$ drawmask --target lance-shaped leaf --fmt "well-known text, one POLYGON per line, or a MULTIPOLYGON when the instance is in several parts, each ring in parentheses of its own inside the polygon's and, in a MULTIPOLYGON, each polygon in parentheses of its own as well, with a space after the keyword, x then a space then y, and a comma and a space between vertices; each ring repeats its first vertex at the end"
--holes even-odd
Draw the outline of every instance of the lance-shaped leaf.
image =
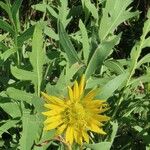
POLYGON ((134 16, 138 15, 138 12, 130 12, 131 8, 129 8, 130 3, 131 5, 132 0, 107 0, 106 3, 105 8, 103 8, 103 13, 102 18, 100 24, 99 32, 99 36, 101 41, 105 40, 106 38, 109 34, 113 34, 115 30, 118 26, 119 25, 130 18, 134 17, 134 16))
POLYGON ((3 30, 8 32, 12 34, 13 35, 14 35, 14 31, 12 27, 5 21, 4 22, 1 18, 0 21, 0 28, 3 29, 3 30))
POLYGON ((0 6, 4 11, 5 9, 5 12, 9 15, 11 13, 9 8, 4 2, 0 1, 0 6))
POLYGON ((98 10, 95 6, 94 3, 91 2, 91 0, 82 0, 82 4, 84 8, 85 6, 91 14, 94 19, 96 19, 96 23, 98 23, 98 10))
POLYGON ((120 74, 125 72, 123 66, 121 65, 122 64, 115 60, 106 60, 104 63, 105 66, 119 75, 120 74))
POLYGON ((79 27, 81 31, 82 36, 82 40, 80 41, 82 41, 83 51, 84 59, 86 63, 87 63, 90 51, 90 49, 89 51, 90 47, 88 37, 87 31, 85 26, 82 21, 81 19, 79 22, 79 27))
POLYGON ((116 77, 108 82, 105 86, 101 88, 100 93, 101 94, 97 95, 97 98, 103 99, 107 99, 111 96, 112 96, 115 91, 121 86, 122 86, 123 82, 124 84, 127 79, 129 74, 128 72, 126 73, 124 73, 116 77))
POLYGON ((40 91, 42 79, 43 73, 43 66, 45 62, 44 58, 45 56, 45 52, 43 46, 43 37, 42 26, 41 24, 37 24, 34 31, 32 43, 32 51, 30 55, 30 61, 32 65, 33 69, 33 72, 36 77, 36 80, 33 79, 33 80, 35 87, 35 92, 39 95, 40 95, 40 91))
POLYGON ((15 0, 14 5, 13 3, 11 11, 12 13, 12 17, 14 21, 16 23, 16 27, 17 25, 19 30, 20 28, 19 15, 18 11, 19 13, 19 9, 21 5, 23 0, 15 0))
POLYGON ((18 89, 12 88, 14 87, 9 87, 6 92, 7 95, 11 98, 19 101, 23 101, 30 104, 31 103, 32 103, 33 94, 25 92, 26 91, 22 91, 18 89))
POLYGON ((148 11, 148 19, 145 21, 143 29, 143 33, 140 39, 140 41, 138 41, 132 49, 130 55, 131 59, 130 68, 130 74, 129 79, 127 83, 128 84, 130 79, 134 73, 136 68, 140 66, 146 59, 147 62, 147 58, 150 56, 148 55, 142 58, 139 62, 138 64, 138 60, 141 54, 143 48, 148 47, 150 46, 150 44, 148 43, 150 36, 149 38, 150 26, 150 11, 148 11))
POLYGON ((120 36, 117 36, 110 41, 105 42, 99 45, 92 56, 87 67, 85 74, 88 79, 90 76, 91 75, 94 73, 97 68, 97 67, 101 67, 103 63, 103 62, 111 53, 112 48, 117 44, 120 38, 118 37, 120 36))
POLYGON ((66 28, 66 27, 70 21, 71 19, 72 18, 68 18, 70 9, 68 7, 68 1, 66 0, 60 0, 60 4, 62 5, 58 8, 59 13, 57 18, 60 20, 63 25, 64 28, 66 28))
POLYGON ((12 127, 16 126, 16 124, 20 121, 15 119, 14 119, 12 120, 7 120, 2 126, 1 124, 0 130, 1 128, 0 133, 0 137, 4 132, 8 132, 6 131, 12 127))
POLYGON ((18 35, 17 41, 18 39, 18 46, 20 46, 21 47, 24 41, 25 41, 32 37, 33 35, 34 30, 35 26, 32 26, 25 31, 19 36, 18 35))
POLYGON ((62 23, 59 21, 58 24, 59 36, 59 40, 61 45, 63 49, 66 53, 66 54, 68 57, 69 61, 71 65, 77 62, 80 62, 80 59, 79 59, 76 51, 69 38, 64 28, 62 23))
POLYGON ((20 80, 30 80, 33 81, 31 80, 36 79, 36 76, 33 72, 24 70, 22 69, 20 69, 15 66, 11 66, 11 71, 14 77, 15 77, 20 80))
POLYGON ((23 132, 22 130, 20 141, 19 140, 20 149, 24 150, 28 150, 32 149, 33 144, 34 146, 34 141, 35 143, 37 139, 38 140, 40 136, 39 134, 41 133, 43 124, 42 123, 36 115, 30 115, 29 112, 25 112, 27 113, 23 113, 22 121, 23 125, 23 132))

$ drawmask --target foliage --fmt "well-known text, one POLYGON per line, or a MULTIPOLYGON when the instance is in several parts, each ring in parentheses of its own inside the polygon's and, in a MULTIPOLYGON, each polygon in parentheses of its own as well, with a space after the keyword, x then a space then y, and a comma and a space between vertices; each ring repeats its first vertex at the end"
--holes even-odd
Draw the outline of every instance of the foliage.
MULTIPOLYGON (((85 143, 82 148, 88 150, 92 149, 97 150, 101 149, 103 150, 146 149, 150 148, 150 77, 150 55, 148 51, 150 46, 150 11, 147 12, 147 17, 142 22, 141 34, 135 41, 131 41, 131 45, 127 57, 116 57, 116 52, 125 53, 127 52, 119 50, 121 41, 129 40, 130 35, 123 39, 124 32, 121 30, 122 26, 127 26, 131 30, 138 19, 140 14, 138 10, 132 9, 133 5, 132 0, 92 0, 70 1, 64 0, 54 1, 50 0, 36 1, 34 4, 30 0, 28 4, 32 5, 29 9, 30 13, 23 19, 24 12, 23 0, 18 0, 12 1, 8 0, 0 1, 1 18, 0 19, 0 91, 0 137, 0 149, 7 149, 40 150, 57 149, 62 150, 66 148, 60 140, 54 138, 55 134, 53 130, 48 132, 43 131, 43 126, 44 116, 42 115, 44 102, 40 95, 40 91, 46 91, 48 94, 62 97, 67 95, 67 86, 72 84, 72 82, 83 74, 85 74, 87 81, 86 89, 89 90, 98 86, 100 90, 96 98, 106 99, 110 105, 110 109, 107 115, 111 117, 111 121, 104 126, 108 136, 90 135, 93 137, 89 144, 85 143)), ((76 145, 72 149, 79 149, 76 145)))

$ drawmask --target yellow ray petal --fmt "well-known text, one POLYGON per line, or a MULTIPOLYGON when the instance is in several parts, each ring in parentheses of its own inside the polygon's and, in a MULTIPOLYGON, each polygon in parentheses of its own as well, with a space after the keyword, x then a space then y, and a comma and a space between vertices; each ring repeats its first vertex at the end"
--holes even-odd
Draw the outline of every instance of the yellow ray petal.
POLYGON ((49 124, 47 124, 44 126, 44 130, 49 130, 57 128, 57 127, 64 122, 60 121, 55 121, 57 122, 53 122, 49 124))
POLYGON ((99 121, 101 121, 101 122, 110 120, 110 117, 103 115, 93 115, 93 117, 99 121))
POLYGON ((102 134, 106 134, 104 131, 95 124, 91 123, 89 127, 89 131, 90 130, 94 132, 102 134))
POLYGON ((73 142, 73 137, 74 131, 72 130, 74 130, 72 126, 68 126, 68 128, 66 130, 66 141, 70 143, 71 145, 73 142))
POLYGON ((73 92, 74 100, 78 100, 79 98, 79 89, 77 81, 75 81, 73 88, 73 92))
POLYGON ((102 106, 103 108, 103 104, 102 103, 97 101, 98 102, 88 101, 84 101, 83 105, 88 109, 92 110, 93 109, 101 109, 102 108, 103 110, 102 106))
POLYGON ((82 137, 80 132, 75 130, 74 131, 74 136, 75 142, 79 144, 80 145, 82 145, 83 141, 82 143, 82 137))
POLYGON ((94 114, 99 114, 104 112, 108 110, 110 108, 98 108, 91 107, 87 108, 88 112, 90 112, 94 114))
POLYGON ((78 140, 80 145, 84 144, 83 143, 83 139, 81 135, 78 136, 79 140, 78 140))
POLYGON ((80 96, 84 93, 83 92, 85 85, 85 75, 83 75, 80 82, 79 87, 79 94, 80 96))
POLYGON ((55 133, 59 135, 62 134, 65 129, 66 129, 67 125, 68 124, 62 124, 61 126, 57 128, 57 133, 55 133))
POLYGON ((105 103, 106 105, 106 100, 93 100, 91 101, 85 102, 87 106, 92 107, 99 107, 103 105, 105 103))
POLYGON ((62 111, 66 108, 56 105, 52 104, 44 104, 44 108, 45 107, 49 109, 53 109, 51 110, 55 109, 54 110, 62 111))
POLYGON ((68 92, 70 100, 73 101, 73 93, 72 89, 68 86, 68 92))
POLYGON ((88 144, 89 142, 89 136, 86 131, 82 131, 82 135, 84 139, 88 144))
MULTIPOLYGON (((103 126, 103 123, 102 123, 94 118, 92 117, 91 116, 88 122, 89 126, 90 124, 94 124, 98 126, 103 126)), ((94 115, 93 114, 93 116, 94 116, 94 115)))
POLYGON ((76 130, 74 130, 74 138, 76 143, 78 143, 78 134, 76 130))
POLYGON ((45 99, 47 102, 55 103, 60 105, 64 105, 64 101, 54 96, 47 95, 46 93, 42 92, 41 93, 41 94, 45 99))
POLYGON ((88 101, 89 101, 93 100, 96 95, 96 93, 97 93, 99 89, 92 89, 92 90, 87 93, 87 94, 83 99, 83 100, 88 101))
POLYGON ((109 108, 110 110, 109 106, 108 108, 101 108, 99 109, 99 113, 102 113, 108 110, 109 108))
POLYGON ((42 112, 43 115, 48 116, 52 116, 57 115, 63 111, 63 108, 62 110, 58 109, 60 110, 56 109, 58 110, 52 110, 44 112, 42 112))
POLYGON ((44 122, 44 124, 55 122, 57 121, 61 121, 62 119, 61 115, 55 115, 57 116, 48 117, 44 122))
POLYGON ((101 128, 100 127, 99 132, 100 134, 104 135, 108 134, 101 128))

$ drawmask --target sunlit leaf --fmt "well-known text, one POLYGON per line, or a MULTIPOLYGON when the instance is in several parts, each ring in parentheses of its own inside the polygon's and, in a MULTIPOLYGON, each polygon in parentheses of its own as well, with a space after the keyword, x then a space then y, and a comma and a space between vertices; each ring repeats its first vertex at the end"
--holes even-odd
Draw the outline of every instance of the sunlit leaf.
POLYGON ((101 67, 103 65, 103 61, 111 54, 112 50, 113 47, 118 43, 119 39, 119 37, 116 37, 111 40, 103 43, 98 46, 91 58, 87 67, 85 74, 88 79, 90 76, 91 75, 94 73, 97 68, 97 67, 101 67))
POLYGON ((131 8, 127 7, 131 4, 132 0, 107 0, 105 5, 105 9, 104 7, 102 13, 103 13, 100 24, 99 32, 99 36, 101 41, 105 40, 106 38, 109 34, 113 34, 115 30, 116 28, 117 30, 118 25, 119 25, 123 22, 129 19, 130 18, 131 18, 138 15, 138 12, 130 12, 131 8))
POLYGON ((43 29, 41 25, 42 24, 37 24, 34 31, 32 43, 32 51, 30 55, 30 61, 32 65, 34 74, 36 76, 36 80, 35 82, 33 78, 33 80, 35 87, 35 92, 38 94, 36 95, 40 95, 40 91, 42 79, 43 73, 43 66, 45 62, 44 55, 45 57, 45 51, 43 47, 43 34, 42 29, 43 29))
POLYGON ((111 96, 112 96, 115 91, 126 81, 129 74, 128 73, 124 73, 120 75, 111 80, 105 85, 100 90, 100 94, 96 97, 103 99, 107 99, 111 96))
POLYGON ((59 39, 60 43, 63 48, 63 49, 66 53, 66 55, 67 55, 71 65, 72 64, 73 64, 77 62, 80 62, 80 59, 79 59, 76 51, 69 38, 64 28, 62 23, 60 22, 58 23, 59 35, 59 39))

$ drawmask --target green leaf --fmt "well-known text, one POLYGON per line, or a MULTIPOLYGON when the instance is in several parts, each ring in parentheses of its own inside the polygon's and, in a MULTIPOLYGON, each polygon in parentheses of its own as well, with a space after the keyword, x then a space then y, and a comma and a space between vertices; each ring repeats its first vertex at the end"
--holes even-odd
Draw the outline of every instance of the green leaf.
POLYGON ((18 46, 20 46, 21 47, 23 43, 24 42, 33 36, 33 34, 35 26, 32 26, 25 31, 19 36, 18 36, 17 40, 18 38, 18 46))
POLYGON ((97 68, 97 67, 101 67, 103 65, 103 61, 110 55, 113 47, 117 44, 119 40, 119 36, 117 36, 110 41, 104 42, 98 46, 91 58, 87 67, 85 74, 87 78, 87 79, 94 73, 97 68))
POLYGON ((101 87, 106 84, 109 80, 113 79, 113 77, 100 78, 94 77, 91 76, 88 80, 86 84, 86 88, 88 89, 92 89, 94 87, 101 87))
POLYGON ((4 43, 0 42, 0 50, 1 50, 5 51, 9 49, 9 47, 7 47, 4 43))
POLYGON ((6 131, 11 128, 12 127, 14 127, 17 123, 18 122, 20 121, 16 120, 7 120, 4 124, 0 126, 0 137, 4 132, 8 132, 6 131))
POLYGON ((14 49, 14 48, 10 49, 9 49, 4 52, 5 53, 0 54, 0 59, 1 59, 5 62, 10 56, 16 52, 14 49))
POLYGON ((80 62, 80 58, 79 60, 77 53, 70 40, 69 39, 69 38, 64 28, 62 23, 59 21, 58 24, 59 38, 60 43, 66 53, 66 54, 68 57, 69 61, 71 65, 77 62, 80 62))
POLYGON ((32 5, 33 10, 34 9, 45 13, 46 11, 47 4, 35 4, 37 5, 32 5))
POLYGON ((12 66, 11 64, 11 72, 13 76, 20 80, 32 80, 30 81, 35 80, 36 80, 36 76, 33 72, 24 70, 22 69, 20 69, 15 66, 12 66))
POLYGON ((110 34, 114 34, 115 29, 123 22, 129 19, 130 18, 131 18, 138 15, 140 13, 136 12, 130 12, 131 8, 129 8, 130 3, 131 5, 132 0, 107 0, 106 3, 105 8, 103 8, 103 13, 100 24, 99 32, 99 36, 101 41, 105 40, 108 35, 110 34))
POLYGON ((150 78, 149 74, 145 75, 144 75, 134 79, 131 79, 130 83, 129 81, 129 85, 134 85, 132 86, 140 85, 142 82, 142 84, 148 82, 149 83, 150 82, 150 78))
POLYGON ((35 86, 35 91, 39 97, 40 93, 41 84, 43 75, 43 66, 45 62, 45 51, 43 47, 43 34, 42 30, 43 28, 41 24, 40 23, 36 25, 35 28, 33 36, 32 45, 32 52, 30 54, 30 61, 32 65, 33 69, 33 72, 36 77, 37 78, 33 79, 33 82, 35 86))
POLYGON ((148 34, 150 31, 150 18, 149 18, 144 22, 143 33, 141 37, 140 46, 141 44, 141 49, 145 48, 146 47, 150 47, 150 42, 149 44, 150 40, 150 36, 148 34), (147 37, 147 35, 148 35, 148 36, 147 37))
POLYGON ((36 141, 38 140, 40 135, 39 134, 39 130, 41 130, 42 126, 42 124, 38 119, 36 116, 37 115, 31 115, 28 113, 24 113, 23 116, 22 121, 23 125, 23 129, 20 140, 19 143, 20 141, 20 149, 24 150, 28 150, 32 149, 32 147, 35 142, 36 141))
POLYGON ((107 99, 112 96, 115 91, 127 80, 129 74, 128 73, 124 73, 120 75, 109 81, 105 86, 100 89, 100 94, 95 97, 102 99, 107 99))
POLYGON ((32 99, 32 104, 34 105, 36 112, 40 113, 40 115, 42 111, 43 113, 44 109, 44 100, 37 96, 33 96, 32 99))
POLYGON ((7 102, 5 103, 0 103, 0 107, 13 118, 21 117, 21 113, 20 108, 18 104, 14 102, 7 102))
POLYGON ((14 87, 9 87, 6 92, 7 95, 11 98, 15 100, 22 101, 26 102, 30 104, 32 103, 33 94, 28 93, 24 91, 13 88, 14 87))
MULTIPOLYGON (((112 127, 112 131, 110 141, 111 139, 111 145, 112 145, 117 134, 118 128, 118 123, 116 122, 111 122, 112 127)), ((111 147, 110 146, 110 148, 111 148, 111 147)))
POLYGON ((78 70, 83 66, 81 65, 80 65, 77 63, 74 64, 70 67, 68 63, 66 67, 62 72, 57 82, 57 86, 56 84, 57 88, 58 88, 62 90, 64 90, 64 88, 68 86, 70 82, 70 81, 78 70))
POLYGON ((118 61, 114 60, 106 60, 104 63, 105 66, 119 75, 120 74, 124 73, 125 72, 123 67, 118 61))
POLYGON ((39 140, 39 144, 49 140, 52 140, 54 137, 56 132, 54 131, 56 130, 52 130, 48 131, 43 131, 43 132, 40 142, 39 140))
POLYGON ((39 11, 46 13, 46 11, 52 16, 56 18, 58 18, 58 14, 56 12, 52 7, 48 5, 43 3, 44 4, 40 4, 32 5, 32 8, 39 11))
POLYGON ((49 93, 51 95, 59 96, 61 95, 62 97, 65 96, 68 84, 69 85, 70 85, 70 81, 73 77, 75 74, 76 73, 81 69, 82 65, 80 65, 77 63, 73 64, 70 68, 69 64, 66 65, 66 69, 65 67, 61 74, 58 80, 56 85, 47 84, 46 89, 47 93, 49 93))
POLYGON ((82 37, 81 42, 82 40, 83 51, 84 59, 86 63, 87 63, 90 51, 90 45, 89 44, 87 31, 85 26, 82 21, 81 19, 79 22, 79 27, 81 31, 82 37))
POLYGON ((88 10, 90 13, 91 11, 92 16, 96 19, 97 22, 98 20, 98 11, 94 4, 90 2, 92 1, 89 0, 83 0, 83 2, 85 6, 88 10))
POLYGON ((4 3, 5 2, 0 1, 0 7, 7 12, 8 16, 10 13, 9 7, 4 3))
POLYGON ((57 19, 58 17, 58 15, 54 9, 48 5, 47 6, 47 10, 49 14, 57 19))
POLYGON ((23 0, 15 0, 14 4, 12 6, 12 13, 13 17, 15 17, 17 13, 18 12, 23 0))
POLYGON ((111 135, 110 142, 103 142, 92 144, 84 144, 87 148, 91 148, 93 150, 101 150, 99 149, 106 150, 110 150, 114 140, 117 133, 118 127, 118 123, 116 122, 111 122, 112 127, 112 131, 111 135))
POLYGON ((148 9, 147 16, 150 20, 150 9, 148 9))
POLYGON ((111 142, 100 142, 102 143, 92 144, 85 144, 85 146, 92 149, 93 150, 101 150, 99 149, 106 150, 110 150, 111 144, 111 142))
MULTIPOLYGON (((150 45, 148 44, 149 45, 146 44, 149 37, 148 33, 150 32, 150 18, 149 18, 145 21, 143 29, 143 33, 140 39, 141 40, 137 42, 132 49, 130 55, 131 59, 130 66, 129 70, 130 68, 130 74, 127 84, 127 86, 131 78, 134 73, 136 68, 140 66, 138 65, 142 65, 141 64, 143 60, 144 61, 144 59, 142 60, 142 58, 139 64, 138 62, 138 60, 141 54, 143 48, 147 47, 150 45), (146 40, 146 43, 145 42, 146 40)), ((147 59, 146 57, 145 55, 145 59, 147 59)))
POLYGON ((45 34, 55 40, 58 41, 59 39, 58 35, 56 34, 52 28, 45 26, 44 31, 45 34))
POLYGON ((145 48, 146 47, 150 47, 150 37, 146 39, 145 39, 144 43, 142 47, 145 48))
POLYGON ((145 55, 144 57, 139 60, 136 66, 138 69, 142 64, 146 63, 149 63, 150 61, 150 54, 145 55))
POLYGON ((59 10, 59 13, 58 18, 61 22, 64 28, 64 30, 70 21, 71 19, 72 18, 68 19, 69 11, 68 5, 68 1, 62 0, 60 0, 61 5, 58 10, 59 10))
POLYGON ((10 34, 14 35, 14 33, 15 33, 13 29, 7 22, 2 20, 1 18, 0 21, 0 28, 4 30, 5 31, 9 32, 10 34))

